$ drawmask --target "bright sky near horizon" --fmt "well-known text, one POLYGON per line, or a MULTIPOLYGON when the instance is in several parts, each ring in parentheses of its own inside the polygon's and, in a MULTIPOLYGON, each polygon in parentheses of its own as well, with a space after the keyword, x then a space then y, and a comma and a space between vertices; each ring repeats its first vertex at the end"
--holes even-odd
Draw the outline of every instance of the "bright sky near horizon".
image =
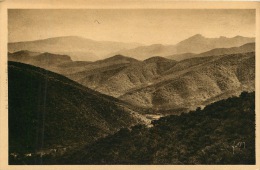
POLYGON ((107 41, 132 42, 147 44, 175 44, 184 39, 196 34, 201 34, 206 37, 217 37, 221 36, 232 37, 239 35, 249 37, 255 37, 255 10, 245 9, 226 9, 228 10, 218 9, 214 10, 210 9, 205 10, 199 9, 8 9, 8 16, 9 42, 14 42, 35 40, 63 36, 80 36, 94 40, 107 41))

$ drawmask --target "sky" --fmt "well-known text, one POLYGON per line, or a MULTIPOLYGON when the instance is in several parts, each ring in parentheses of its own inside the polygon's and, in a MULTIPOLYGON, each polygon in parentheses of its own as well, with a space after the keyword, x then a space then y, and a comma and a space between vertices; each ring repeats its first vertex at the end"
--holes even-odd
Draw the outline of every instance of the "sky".
POLYGON ((206 37, 217 37, 221 36, 232 37, 239 35, 249 37, 255 37, 255 10, 245 9, 210 9, 206 10, 200 9, 8 9, 8 38, 10 42, 28 41, 63 36, 79 36, 95 40, 102 41, 134 42, 146 44, 174 44, 196 34, 201 34, 206 37))

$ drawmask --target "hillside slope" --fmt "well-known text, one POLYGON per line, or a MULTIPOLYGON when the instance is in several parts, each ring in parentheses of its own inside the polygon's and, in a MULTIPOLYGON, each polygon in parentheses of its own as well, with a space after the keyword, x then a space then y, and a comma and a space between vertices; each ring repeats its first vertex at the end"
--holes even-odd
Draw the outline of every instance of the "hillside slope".
POLYGON ((195 57, 199 57, 212 56, 224 55, 231 54, 246 53, 251 52, 255 52, 255 43, 248 43, 246 44, 245 44, 241 46, 237 47, 225 48, 218 48, 205 52, 195 55, 195 57))
POLYGON ((201 58, 195 58, 179 62, 162 76, 161 80, 145 87, 140 87, 142 88, 132 90, 121 96, 119 98, 132 104, 137 106, 157 109, 184 108, 193 109, 201 105, 206 105, 214 101, 229 97, 233 95, 237 95, 241 93, 241 91, 253 91, 255 83, 255 53, 246 53, 244 54, 236 54, 220 56, 208 58, 209 57, 201 58))
POLYGON ((150 83, 155 79, 159 77, 166 70, 167 70, 177 63, 176 61, 167 59, 162 57, 152 57, 142 62, 128 58, 124 57, 116 60, 112 57, 105 60, 93 63, 93 67, 97 65, 96 69, 88 70, 70 75, 68 77, 86 86, 94 89, 102 93, 116 97, 124 94, 131 89, 146 85, 150 83), (124 62, 124 58, 129 59, 124 62))
POLYGON ((70 153, 64 156, 60 159, 52 162, 54 164, 90 164, 99 165, 112 164, 123 165, 127 164, 142 165, 208 165, 255 165, 255 93, 247 93, 243 92, 239 97, 235 97, 220 101, 207 106, 202 110, 198 109, 192 112, 178 116, 173 115, 165 117, 153 122, 154 127, 148 128, 141 126, 136 126, 130 129, 122 129, 117 133, 101 139, 92 145, 70 153))
POLYGON ((65 77, 49 71, 25 64, 13 62, 8 62, 8 80, 9 118, 9 153, 33 153, 42 150, 54 149, 61 146, 68 148, 84 144, 90 144, 99 138, 115 132, 121 128, 131 126, 142 122, 133 115, 129 113, 133 112, 126 107, 117 99, 101 94, 83 86, 65 77))
POLYGON ((200 53, 211 50, 211 49, 220 48, 225 48, 238 47, 245 44, 255 42, 255 38, 244 37, 242 36, 237 36, 229 38, 227 37, 221 36, 217 38, 209 38, 205 37, 200 34, 197 34, 187 39, 182 41, 177 44, 177 54, 190 52, 193 53, 200 53))

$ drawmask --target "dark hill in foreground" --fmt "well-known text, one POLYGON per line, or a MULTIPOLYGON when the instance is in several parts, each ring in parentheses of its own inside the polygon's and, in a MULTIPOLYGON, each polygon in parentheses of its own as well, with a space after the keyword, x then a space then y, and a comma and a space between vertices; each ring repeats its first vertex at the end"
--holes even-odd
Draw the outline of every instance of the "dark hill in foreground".
POLYGON ((27 153, 34 153, 40 151, 44 152, 59 147, 69 148, 83 144, 88 144, 93 142, 99 138, 115 132, 121 128, 131 126, 141 122, 130 114, 131 110, 127 109, 120 101, 112 97, 106 96, 85 87, 65 77, 49 71, 25 64, 12 62, 8 62, 9 115, 9 152, 22 154, 27 153))
POLYGON ((249 93, 243 92, 239 97, 235 97, 224 100, 208 105, 202 110, 198 109, 192 112, 178 116, 173 115, 165 117, 153 122, 154 127, 148 128, 141 126, 136 126, 131 129, 123 129, 115 134, 99 140, 92 145, 67 155, 58 161, 51 163, 66 164, 181 164, 255 164, 255 93, 249 93))

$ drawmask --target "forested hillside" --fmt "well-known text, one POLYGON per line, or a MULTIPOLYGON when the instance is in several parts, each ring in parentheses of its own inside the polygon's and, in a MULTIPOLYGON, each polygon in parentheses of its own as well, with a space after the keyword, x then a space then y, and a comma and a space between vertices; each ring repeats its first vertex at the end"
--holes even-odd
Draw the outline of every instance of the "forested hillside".
POLYGON ((62 147, 67 149, 79 146, 92 143, 99 138, 115 132, 124 127, 129 127, 143 122, 131 114, 131 110, 126 107, 118 100, 112 97, 101 94, 85 87, 65 77, 49 71, 25 64, 10 62, 8 64, 8 85, 9 91, 8 95, 9 107, 9 150, 10 154, 17 154, 23 157, 24 154, 49 154, 50 150, 62 147))
POLYGON ((130 128, 126 128, 122 129, 117 133, 102 139, 95 143, 82 149, 69 154, 58 161, 51 163, 74 164, 255 164, 255 93, 249 93, 243 92, 239 97, 235 97, 222 100, 207 106, 202 110, 199 108, 195 111, 177 116, 172 115, 162 118, 157 121, 153 121, 153 128, 147 128, 141 125, 130 128))

